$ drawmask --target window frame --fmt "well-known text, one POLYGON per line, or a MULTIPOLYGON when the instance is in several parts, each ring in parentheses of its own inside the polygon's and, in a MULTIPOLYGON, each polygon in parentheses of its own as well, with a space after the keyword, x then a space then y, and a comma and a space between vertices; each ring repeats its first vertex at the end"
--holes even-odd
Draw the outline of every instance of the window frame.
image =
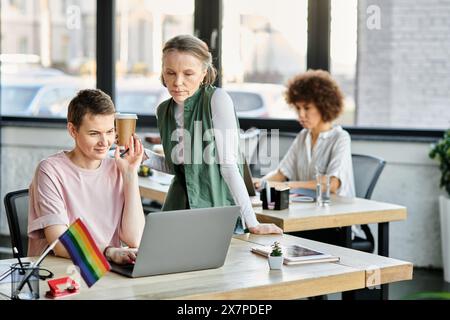
MULTIPOLYGON (((110 95, 115 102, 115 61, 114 46, 115 0, 105 1, 97 0, 97 22, 96 39, 97 52, 96 56, 97 62, 97 87, 110 95)), ((331 0, 308 0, 308 34, 307 57, 307 68, 318 68, 326 70, 330 70, 330 34, 331 0)), ((211 48, 213 56, 213 62, 217 70, 221 71, 221 42, 222 12, 223 0, 195 0, 194 23, 195 35, 204 40, 211 48), (207 14, 208 19, 201 19, 207 14)), ((399 141, 434 141, 443 136, 445 130, 368 127, 343 126, 356 139, 399 141)), ((257 127, 261 129, 277 129, 288 132, 298 132, 302 129, 296 120, 247 118, 239 118, 241 129, 246 130, 251 127, 257 127)), ((4 126, 63 127, 67 124, 65 119, 0 116, 0 128, 4 126)), ((156 116, 146 115, 140 116, 137 123, 138 127, 157 127, 156 116)), ((215 84, 221 87, 221 80, 219 76, 215 84)))

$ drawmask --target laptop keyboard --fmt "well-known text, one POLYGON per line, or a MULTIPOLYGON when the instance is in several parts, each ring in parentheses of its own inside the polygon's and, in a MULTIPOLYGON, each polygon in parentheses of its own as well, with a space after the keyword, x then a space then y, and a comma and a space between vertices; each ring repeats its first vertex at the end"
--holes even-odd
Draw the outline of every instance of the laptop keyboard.
POLYGON ((123 265, 119 265, 124 269, 131 270, 134 268, 135 264, 127 264, 123 265))
POLYGON ((131 276, 135 264, 127 264, 121 265, 110 262, 111 267, 112 271, 131 276))

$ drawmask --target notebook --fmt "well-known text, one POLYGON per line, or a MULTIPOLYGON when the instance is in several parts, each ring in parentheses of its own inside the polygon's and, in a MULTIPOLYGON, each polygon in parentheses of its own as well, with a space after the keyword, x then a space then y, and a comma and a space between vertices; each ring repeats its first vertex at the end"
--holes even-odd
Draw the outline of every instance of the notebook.
MULTIPOLYGON (((316 263, 323 262, 339 262, 339 257, 328 254, 299 245, 292 245, 284 246, 282 245, 283 258, 283 262, 285 265, 302 264, 316 263)), ((259 246, 250 248, 252 252, 268 257, 272 250, 272 247, 268 246, 259 246)))
POLYGON ((290 190, 290 194, 293 194, 301 196, 305 196, 310 197, 315 199, 316 197, 316 191, 311 189, 301 188, 295 188, 297 189, 292 189, 290 190))

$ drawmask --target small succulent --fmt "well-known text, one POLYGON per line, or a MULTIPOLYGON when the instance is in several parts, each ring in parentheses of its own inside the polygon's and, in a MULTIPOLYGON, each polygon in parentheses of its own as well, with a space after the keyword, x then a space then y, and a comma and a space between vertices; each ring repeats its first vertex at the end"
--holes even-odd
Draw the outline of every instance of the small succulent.
POLYGON ((140 165, 139 172, 138 170, 138 175, 142 177, 147 177, 152 175, 153 174, 152 170, 148 167, 144 165, 140 165))
POLYGON ((282 256, 282 250, 279 242, 275 241, 272 245, 271 248, 272 246, 272 251, 270 255, 273 256, 282 256))

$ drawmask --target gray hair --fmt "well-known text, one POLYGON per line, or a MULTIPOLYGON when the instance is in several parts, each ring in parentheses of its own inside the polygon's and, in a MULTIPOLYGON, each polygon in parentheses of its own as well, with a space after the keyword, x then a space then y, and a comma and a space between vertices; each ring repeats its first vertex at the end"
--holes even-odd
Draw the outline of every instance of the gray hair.
MULTIPOLYGON (((217 76, 217 71, 212 63, 212 56, 206 43, 198 38, 194 36, 190 35, 179 35, 172 38, 166 42, 164 46, 162 51, 163 57, 168 53, 173 51, 177 51, 187 53, 192 55, 200 60, 203 64, 207 72, 204 79, 202 84, 206 85, 210 85, 214 83, 217 76)), ((163 85, 166 86, 162 74, 161 79, 163 85)))

